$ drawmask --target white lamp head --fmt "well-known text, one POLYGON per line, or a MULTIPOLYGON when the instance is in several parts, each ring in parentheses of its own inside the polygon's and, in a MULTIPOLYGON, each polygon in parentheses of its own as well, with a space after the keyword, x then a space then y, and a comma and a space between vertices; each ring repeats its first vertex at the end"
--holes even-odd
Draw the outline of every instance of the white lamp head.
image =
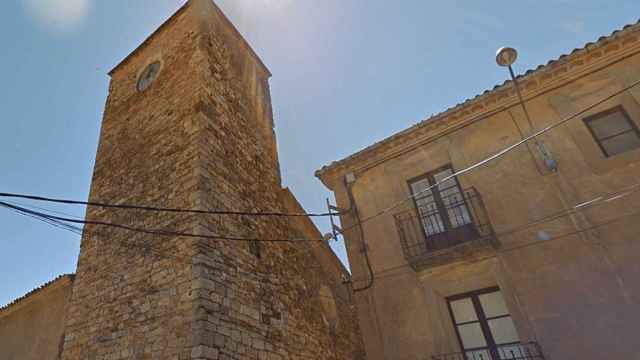
POLYGON ((509 47, 503 47, 497 50, 496 57, 496 62, 501 66, 507 67, 512 65, 517 59, 518 55, 517 51, 513 48, 509 47))

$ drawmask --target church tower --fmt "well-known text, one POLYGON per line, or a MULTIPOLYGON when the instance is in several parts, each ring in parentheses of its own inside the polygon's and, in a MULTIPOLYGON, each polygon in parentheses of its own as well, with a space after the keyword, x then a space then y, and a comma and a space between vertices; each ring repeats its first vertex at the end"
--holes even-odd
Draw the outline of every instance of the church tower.
MULTIPOLYGON (((340 324, 321 310, 336 306, 325 285, 320 302, 316 290, 323 285, 321 277, 313 273, 310 245, 220 240, 143 233, 102 226, 86 226, 72 296, 67 312, 61 360, 177 359, 359 359, 357 333, 340 324)), ((270 73, 239 33, 211 0, 190 0, 110 73, 111 82, 103 120, 90 195, 90 201, 148 205, 169 208, 246 211, 284 211, 268 81, 270 73)), ((243 216, 222 216, 88 207, 87 219, 134 227, 212 236, 269 239, 287 239, 296 236, 286 218, 243 216)), ((348 292, 334 293, 337 297, 349 297, 348 292)))

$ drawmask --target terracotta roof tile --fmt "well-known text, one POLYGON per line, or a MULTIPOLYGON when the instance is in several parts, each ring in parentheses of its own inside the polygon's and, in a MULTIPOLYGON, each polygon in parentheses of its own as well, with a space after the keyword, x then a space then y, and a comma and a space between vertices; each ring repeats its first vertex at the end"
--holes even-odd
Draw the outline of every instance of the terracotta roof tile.
MULTIPOLYGON (((350 160, 364 153, 372 150, 386 143, 390 142, 403 135, 408 133, 417 128, 422 126, 428 122, 435 120, 442 115, 450 111, 460 107, 473 100, 481 96, 492 92, 511 83, 511 80, 507 80, 502 83, 496 85, 491 89, 486 90, 481 94, 477 95, 472 98, 469 98, 458 104, 417 123, 410 127, 391 136, 373 144, 341 160, 332 162, 331 164, 323 166, 320 170, 316 171, 316 176, 319 176, 326 171, 350 160)), ((564 62, 572 56, 593 46, 606 44, 610 40, 616 35, 632 27, 640 25, 640 18, 637 22, 623 26, 621 29, 614 30, 610 35, 601 37, 595 42, 588 42, 583 47, 573 49, 569 54, 562 54, 555 59, 549 60, 546 64, 537 66, 535 69, 529 69, 523 74, 515 76, 519 79, 536 73, 551 66, 560 61, 564 62)))

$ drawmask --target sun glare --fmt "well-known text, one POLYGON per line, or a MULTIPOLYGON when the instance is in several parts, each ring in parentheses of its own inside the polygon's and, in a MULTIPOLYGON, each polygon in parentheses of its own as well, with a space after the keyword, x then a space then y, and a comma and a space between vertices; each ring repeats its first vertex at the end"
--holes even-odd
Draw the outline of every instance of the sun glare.
POLYGON ((42 25, 51 30, 59 32, 63 32, 75 29, 85 21, 90 9, 90 0, 23 0, 27 12, 38 24, 42 25))

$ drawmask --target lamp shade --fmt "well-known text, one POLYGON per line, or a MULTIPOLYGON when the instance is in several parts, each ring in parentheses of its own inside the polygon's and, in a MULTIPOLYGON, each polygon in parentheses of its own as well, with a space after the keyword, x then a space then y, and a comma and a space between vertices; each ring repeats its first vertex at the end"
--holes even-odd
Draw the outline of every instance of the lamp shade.
POLYGON ((496 56, 496 62, 501 66, 509 66, 513 64, 516 60, 518 55, 516 50, 514 48, 508 47, 502 47, 497 51, 496 56))

